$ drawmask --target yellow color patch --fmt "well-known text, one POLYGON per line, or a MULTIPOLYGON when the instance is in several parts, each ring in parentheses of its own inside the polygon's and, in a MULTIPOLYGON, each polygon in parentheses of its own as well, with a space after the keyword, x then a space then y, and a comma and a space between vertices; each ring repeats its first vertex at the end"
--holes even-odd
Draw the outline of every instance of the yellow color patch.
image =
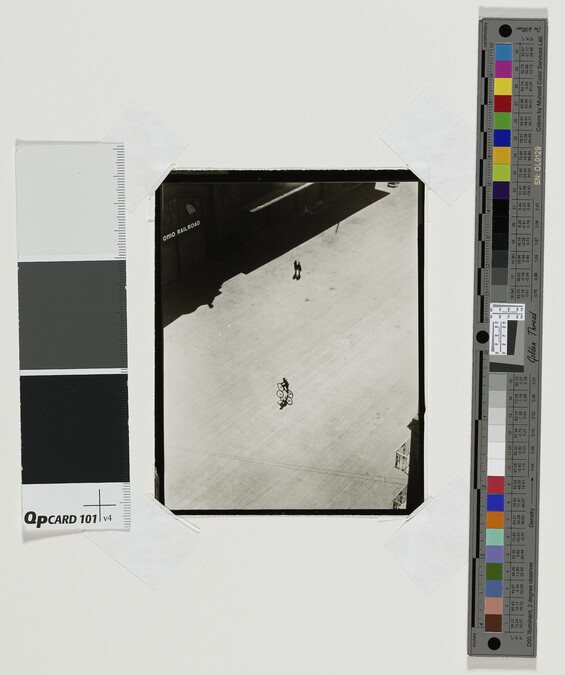
POLYGON ((494 91, 494 95, 512 95, 512 78, 495 78, 494 91))

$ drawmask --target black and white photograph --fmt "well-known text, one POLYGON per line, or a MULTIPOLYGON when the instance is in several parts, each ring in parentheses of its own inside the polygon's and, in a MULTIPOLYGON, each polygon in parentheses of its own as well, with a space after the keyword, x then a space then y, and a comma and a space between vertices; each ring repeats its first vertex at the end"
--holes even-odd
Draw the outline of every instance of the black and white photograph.
POLYGON ((156 356, 157 497, 175 513, 272 513, 369 514, 410 512, 423 501, 423 191, 421 183, 408 171, 172 171, 156 194, 156 356))

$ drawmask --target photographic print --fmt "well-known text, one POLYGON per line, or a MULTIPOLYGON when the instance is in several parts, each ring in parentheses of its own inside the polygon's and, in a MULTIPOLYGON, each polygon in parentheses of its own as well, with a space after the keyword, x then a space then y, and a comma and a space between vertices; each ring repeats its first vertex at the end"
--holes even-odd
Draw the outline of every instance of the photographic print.
POLYGON ((344 514, 407 513, 423 502, 423 186, 411 172, 405 170, 289 171, 174 171, 159 188, 156 198, 156 341, 157 497, 169 508, 179 514, 217 513, 344 514))

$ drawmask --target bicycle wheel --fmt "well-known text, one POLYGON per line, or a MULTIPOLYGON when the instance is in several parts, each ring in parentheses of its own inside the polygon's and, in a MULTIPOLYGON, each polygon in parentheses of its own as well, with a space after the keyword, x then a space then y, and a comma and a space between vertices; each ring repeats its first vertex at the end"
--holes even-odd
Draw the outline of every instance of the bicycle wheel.
POLYGON ((281 390, 279 390, 277 391, 277 395, 279 398, 283 398, 284 394, 285 393, 281 390))
POLYGON ((289 396, 286 400, 288 406, 293 405, 293 399, 290 397, 289 396))
POLYGON ((283 391, 284 389, 284 385, 283 387, 282 381, 281 383, 277 383, 277 387, 279 391, 283 391))
POLYGON ((289 390, 287 393, 287 397, 289 398, 293 398, 293 392, 289 390))

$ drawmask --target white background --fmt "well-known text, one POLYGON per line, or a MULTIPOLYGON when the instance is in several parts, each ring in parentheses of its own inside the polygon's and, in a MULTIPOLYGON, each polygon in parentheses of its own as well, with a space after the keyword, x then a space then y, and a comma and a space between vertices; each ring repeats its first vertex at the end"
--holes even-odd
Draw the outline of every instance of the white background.
MULTIPOLYGON (((565 467, 561 428, 563 367, 562 252, 564 248, 562 177, 565 138, 562 129, 565 4, 548 1, 550 21, 546 207, 543 403, 538 660, 534 661, 472 661, 466 657, 467 577, 463 568, 431 597, 425 599, 384 547, 384 540, 398 528, 399 523, 347 518, 200 518, 201 544, 159 593, 155 593, 81 535, 49 536, 24 542, 20 524, 20 478, 14 145, 16 138, 35 140, 99 140, 135 97, 189 141, 179 167, 402 167, 401 161, 379 140, 379 135, 426 85, 430 87, 474 129, 476 104, 477 4, 468 1, 288 0, 276 3, 263 0, 154 0, 147 2, 60 0, 0 1, 0 123, 2 375, 0 440, 2 453, 0 672, 10 674, 227 674, 462 673, 474 668, 536 669, 542 675, 561 671, 564 618, 562 483, 565 467)), ((427 416, 428 494, 436 494, 458 475, 468 476, 470 450, 474 211, 474 192, 471 186, 451 208, 430 193, 427 214, 428 353, 427 416)), ((128 220, 128 278, 132 481, 150 493, 153 477, 153 234, 146 201, 128 220)))

